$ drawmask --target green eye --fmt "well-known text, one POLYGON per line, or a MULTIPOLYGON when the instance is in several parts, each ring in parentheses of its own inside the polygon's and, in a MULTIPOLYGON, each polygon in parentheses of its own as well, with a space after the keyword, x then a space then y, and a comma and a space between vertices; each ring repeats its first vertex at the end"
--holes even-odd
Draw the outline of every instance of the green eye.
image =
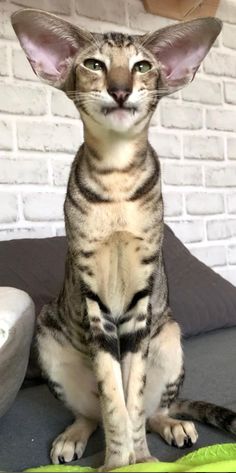
POLYGON ((102 62, 96 59, 90 58, 92 59, 86 59, 84 62, 84 66, 89 69, 94 71, 103 70, 105 69, 105 64, 102 62))
POLYGON ((151 63, 150 63, 147 61, 141 61, 134 64, 133 69, 135 71, 141 73, 145 73, 149 71, 152 67, 151 63))

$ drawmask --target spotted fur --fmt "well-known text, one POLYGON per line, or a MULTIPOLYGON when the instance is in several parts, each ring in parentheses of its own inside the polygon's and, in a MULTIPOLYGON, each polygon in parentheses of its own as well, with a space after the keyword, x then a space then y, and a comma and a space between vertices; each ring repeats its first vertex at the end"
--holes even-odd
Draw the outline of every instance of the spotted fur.
POLYGON ((97 34, 86 32, 52 15, 39 11, 26 9, 13 15, 12 23, 30 62, 37 75, 51 84, 64 90, 77 106, 84 125, 84 142, 78 151, 71 168, 64 209, 68 249, 63 287, 57 299, 44 307, 38 319, 37 338, 40 363, 51 387, 75 414, 75 422, 53 442, 51 454, 53 463, 69 461, 82 455, 89 437, 99 423, 104 425, 106 441, 105 470, 139 461, 147 461, 151 458, 146 439, 146 422, 149 429, 159 433, 169 443, 177 446, 190 445, 198 439, 193 423, 170 418, 170 413, 185 412, 235 432, 235 416, 205 405, 174 402, 183 381, 183 358, 179 325, 174 320, 168 304, 168 290, 162 254, 163 230, 163 209, 160 164, 156 153, 148 141, 148 128, 152 114, 161 96, 171 93, 192 80, 201 62, 221 29, 220 21, 213 19, 204 19, 173 26, 148 35, 134 36, 117 33, 97 34))

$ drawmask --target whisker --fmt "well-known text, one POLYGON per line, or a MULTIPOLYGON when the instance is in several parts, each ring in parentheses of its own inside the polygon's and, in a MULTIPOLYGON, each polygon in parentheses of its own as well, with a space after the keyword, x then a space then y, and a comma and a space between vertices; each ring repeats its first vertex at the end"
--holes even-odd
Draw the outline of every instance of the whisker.
POLYGON ((91 102, 95 102, 95 100, 91 98, 90 100, 90 98, 86 98, 80 97, 75 95, 74 97, 69 97, 73 100, 77 100, 91 102))

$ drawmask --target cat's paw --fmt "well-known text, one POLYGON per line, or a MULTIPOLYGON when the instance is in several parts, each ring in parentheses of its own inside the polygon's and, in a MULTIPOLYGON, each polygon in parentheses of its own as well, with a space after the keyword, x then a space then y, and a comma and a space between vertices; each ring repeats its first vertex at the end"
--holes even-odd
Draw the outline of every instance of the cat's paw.
POLYGON ((131 452, 120 452, 116 454, 111 455, 107 460, 106 458, 105 464, 99 468, 98 472, 109 472, 112 470, 126 466, 137 463, 136 462, 136 458, 135 454, 132 450, 131 452))
POLYGON ((142 445, 135 446, 136 459, 136 463, 140 463, 138 464, 145 463, 149 463, 158 462, 159 460, 152 456, 147 445, 146 440, 145 438, 142 445))
POLYGON ((169 417, 165 415, 160 414, 148 420, 148 428, 153 432, 159 433, 164 440, 170 445, 180 448, 186 448, 190 447, 197 442, 198 436, 194 423, 190 421, 180 420, 169 417))
POLYGON ((178 448, 188 448, 197 442, 198 436, 197 432, 193 423, 189 421, 176 421, 166 427, 164 433, 164 437, 167 443, 178 448))
POLYGON ((86 447, 87 442, 83 441, 78 437, 70 436, 66 431, 60 435, 54 440, 50 454, 51 460, 53 464, 63 464, 69 462, 74 461, 81 458, 86 447))

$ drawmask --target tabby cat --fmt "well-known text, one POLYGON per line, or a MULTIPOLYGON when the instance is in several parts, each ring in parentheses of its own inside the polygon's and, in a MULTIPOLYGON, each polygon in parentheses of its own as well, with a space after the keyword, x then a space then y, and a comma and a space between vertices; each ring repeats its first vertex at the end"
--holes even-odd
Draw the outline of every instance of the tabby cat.
POLYGON ((99 424, 103 423, 106 441, 105 470, 151 459, 146 439, 146 428, 160 434, 168 443, 180 447, 196 443, 198 435, 192 422, 174 419, 177 413, 210 423, 236 434, 236 416, 230 411, 207 404, 176 400, 184 375, 180 330, 168 305, 168 291, 162 253, 163 231, 163 204, 161 192, 160 166, 157 155, 148 141, 148 129, 151 117, 160 98, 179 89, 192 80, 203 59, 221 30, 221 22, 211 17, 178 24, 144 35, 132 35, 117 33, 98 34, 85 31, 55 16, 41 11, 25 9, 12 15, 12 24, 35 73, 49 84, 62 89, 78 108, 84 127, 84 142, 79 149, 71 168, 64 209, 68 247, 64 283, 58 299, 43 308, 38 320, 37 341, 42 369, 54 391, 75 414, 75 421, 52 443, 51 458, 53 463, 69 462, 82 456, 88 440, 99 424))

